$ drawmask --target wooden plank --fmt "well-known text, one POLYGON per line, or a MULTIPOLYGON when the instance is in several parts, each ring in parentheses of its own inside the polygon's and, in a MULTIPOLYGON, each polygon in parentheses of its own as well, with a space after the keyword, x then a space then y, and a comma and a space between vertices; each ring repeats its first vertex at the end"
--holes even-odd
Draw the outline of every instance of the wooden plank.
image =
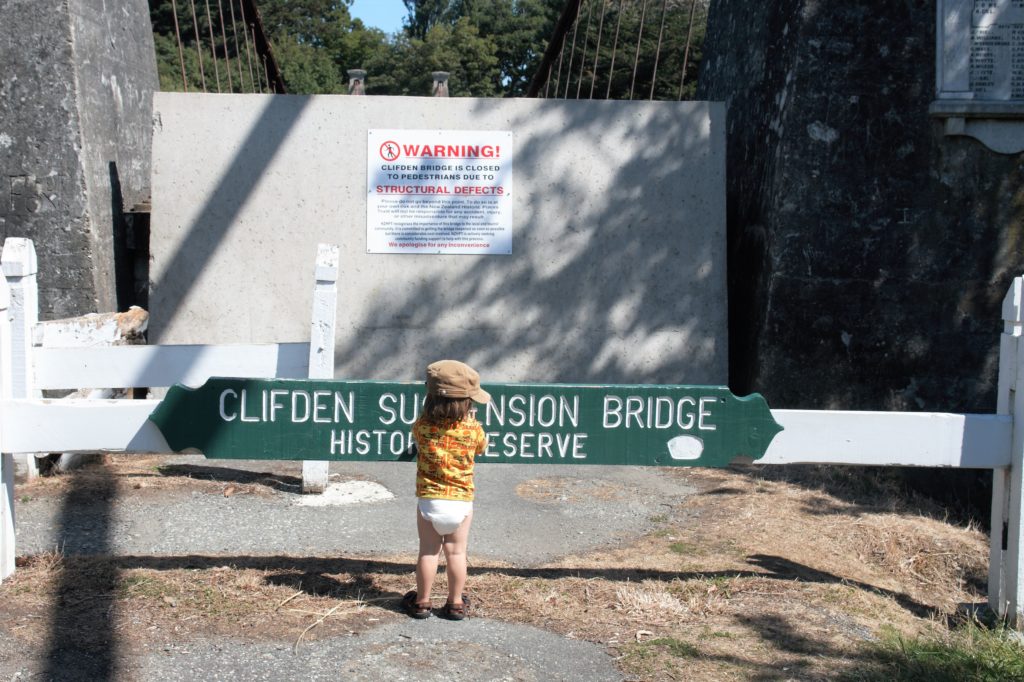
POLYGON ((1012 423, 1010 416, 968 414, 782 410, 772 410, 772 415, 785 429, 775 437, 759 464, 821 463, 878 466, 911 466, 977 468, 996 468, 1009 466, 1012 423))
POLYGON ((104 400, 66 399, 62 400, 17 400, 4 402, 0 407, 0 449, 4 452, 79 452, 120 451, 142 453, 167 453, 171 451, 156 426, 147 420, 158 404, 160 400, 104 400))
POLYGON ((93 313, 72 318, 37 322, 32 329, 32 344, 37 347, 62 348, 79 348, 118 345, 130 345, 141 338, 148 327, 148 312, 136 306, 132 306, 129 311, 114 313, 93 313))
POLYGON ((309 343, 285 343, 281 344, 208 346, 200 345, 136 346, 84 348, 38 348, 34 350, 35 388, 40 390, 57 389, 154 387, 165 387, 180 383, 191 386, 199 386, 212 376, 304 378, 307 374, 309 343))

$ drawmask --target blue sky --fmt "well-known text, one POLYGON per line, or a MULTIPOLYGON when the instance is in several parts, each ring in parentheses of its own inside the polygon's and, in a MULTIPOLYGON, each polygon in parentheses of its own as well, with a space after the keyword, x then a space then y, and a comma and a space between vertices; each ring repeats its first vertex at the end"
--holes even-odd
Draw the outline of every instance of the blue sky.
POLYGON ((401 29, 403 20, 408 13, 402 0, 356 0, 349 9, 350 15, 355 18, 359 18, 368 26, 378 28, 389 34, 395 33, 401 29))

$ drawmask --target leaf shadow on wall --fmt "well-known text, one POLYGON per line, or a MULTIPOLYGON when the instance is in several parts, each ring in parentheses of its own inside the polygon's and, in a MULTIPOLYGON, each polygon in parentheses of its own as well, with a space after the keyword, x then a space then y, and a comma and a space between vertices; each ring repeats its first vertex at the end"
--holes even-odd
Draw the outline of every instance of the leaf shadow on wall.
MULTIPOLYGON (((517 139, 514 155, 515 193, 532 192, 515 203, 512 255, 374 255, 371 259, 403 259, 402 277, 372 290, 361 317, 339 325, 340 338, 336 353, 336 376, 378 379, 416 379, 427 363, 443 357, 460 358, 480 370, 484 380, 583 383, 726 383, 724 216, 720 188, 706 182, 710 133, 697 122, 704 110, 659 103, 647 109, 649 116, 632 115, 625 127, 609 130, 607 116, 630 116, 627 102, 557 102, 548 103, 532 113, 529 128, 540 133, 517 139)), ((476 105, 481 114, 501 104, 485 99, 476 105)), ((528 126, 513 117, 507 126, 514 131, 528 126)), ((343 266, 339 291, 350 291, 343 266)))

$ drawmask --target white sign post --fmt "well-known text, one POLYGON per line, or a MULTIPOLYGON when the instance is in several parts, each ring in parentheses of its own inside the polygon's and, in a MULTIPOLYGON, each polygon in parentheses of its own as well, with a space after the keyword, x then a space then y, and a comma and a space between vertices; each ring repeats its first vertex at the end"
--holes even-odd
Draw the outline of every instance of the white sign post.
POLYGON ((512 254, 513 147, 511 131, 389 130, 369 130, 367 140, 367 253, 484 254, 512 254))

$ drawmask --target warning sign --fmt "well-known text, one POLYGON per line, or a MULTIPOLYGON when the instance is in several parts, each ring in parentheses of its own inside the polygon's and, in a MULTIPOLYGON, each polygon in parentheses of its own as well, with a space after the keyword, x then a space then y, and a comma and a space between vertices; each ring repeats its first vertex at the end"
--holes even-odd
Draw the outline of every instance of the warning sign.
POLYGON ((367 252, 374 253, 512 254, 512 136, 511 131, 369 130, 367 149, 367 252))

